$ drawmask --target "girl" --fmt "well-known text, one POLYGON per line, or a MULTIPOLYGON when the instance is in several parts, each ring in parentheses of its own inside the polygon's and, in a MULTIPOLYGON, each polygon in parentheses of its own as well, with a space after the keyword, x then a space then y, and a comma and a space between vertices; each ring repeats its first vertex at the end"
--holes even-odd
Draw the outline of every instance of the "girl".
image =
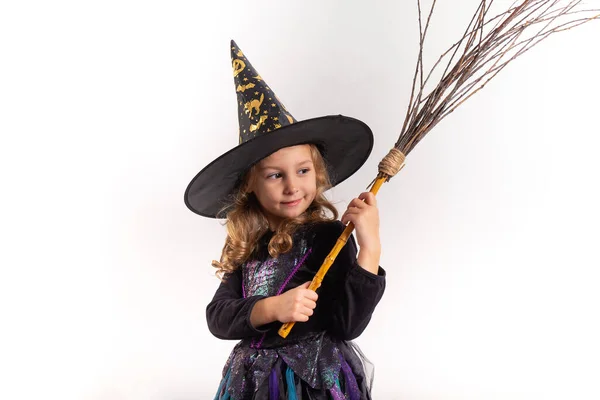
POLYGON ((194 178, 186 190, 185 201, 191 210, 203 216, 226 218, 227 236, 220 261, 212 261, 222 281, 206 311, 209 329, 218 338, 239 340, 226 363, 215 398, 236 400, 255 399, 283 400, 298 399, 370 399, 371 376, 366 360, 351 341, 364 331, 385 289, 385 271, 379 267, 380 248, 378 211, 374 195, 364 192, 350 203, 340 222, 335 207, 322 195, 326 190, 347 178, 363 164, 372 149, 372 133, 364 123, 348 117, 325 117, 297 122, 253 68, 238 47, 232 41, 232 59, 240 112, 240 145, 213 161, 194 178), (326 275, 318 294, 308 289, 308 285, 349 221, 355 224, 360 253, 352 236, 326 275), (286 339, 278 335, 278 330, 285 322, 298 322, 286 339))

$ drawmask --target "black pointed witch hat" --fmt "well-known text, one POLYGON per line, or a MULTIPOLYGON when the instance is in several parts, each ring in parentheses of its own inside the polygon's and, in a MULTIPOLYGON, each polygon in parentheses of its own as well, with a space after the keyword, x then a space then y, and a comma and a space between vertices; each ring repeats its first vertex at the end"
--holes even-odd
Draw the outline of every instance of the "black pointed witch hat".
POLYGON ((202 216, 214 218, 225 218, 218 213, 228 204, 246 171, 257 162, 284 147, 310 143, 317 145, 326 162, 332 185, 336 185, 348 178, 362 166, 370 154, 373 144, 373 133, 366 124, 356 119, 341 115, 320 117, 301 121, 296 120, 253 67, 233 40, 231 43, 231 54, 234 79, 238 102, 239 132, 239 144, 210 163, 195 176, 185 191, 184 200, 189 209, 202 216))

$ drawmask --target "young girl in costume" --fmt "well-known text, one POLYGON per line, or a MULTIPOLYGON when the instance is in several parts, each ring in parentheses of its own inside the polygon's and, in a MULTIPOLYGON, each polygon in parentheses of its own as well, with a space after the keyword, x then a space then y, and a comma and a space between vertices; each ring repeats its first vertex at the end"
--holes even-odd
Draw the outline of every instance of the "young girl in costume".
POLYGON ((322 193, 351 176, 366 160, 371 152, 373 140, 371 130, 359 120, 339 115, 296 121, 252 66, 233 40, 231 48, 240 124, 239 145, 212 162, 193 179, 185 192, 185 203, 192 211, 203 216, 226 218, 227 236, 220 260, 212 262, 223 279, 206 311, 209 329, 217 338, 239 340, 226 363, 215 399, 245 400, 250 399, 286 400, 348 399, 355 400, 370 399, 371 379, 368 364, 352 340, 364 331, 385 289, 385 271, 379 267, 380 248, 378 212, 374 195, 365 192, 352 201, 339 222, 335 208, 322 193), (352 235, 340 252, 323 281, 318 294, 307 287, 349 221, 354 223, 360 248, 359 253, 352 235), (286 339, 278 335, 278 330, 285 322, 298 322, 286 339))

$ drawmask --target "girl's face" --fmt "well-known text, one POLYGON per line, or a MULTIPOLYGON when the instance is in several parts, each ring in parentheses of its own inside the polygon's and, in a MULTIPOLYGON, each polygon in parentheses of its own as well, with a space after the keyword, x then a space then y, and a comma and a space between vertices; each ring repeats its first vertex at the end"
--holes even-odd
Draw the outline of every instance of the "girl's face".
POLYGON ((302 214, 312 204, 317 192, 316 175, 309 145, 298 145, 281 149, 262 160, 258 163, 254 175, 250 181, 249 191, 254 192, 268 219, 271 229, 275 229, 284 218, 293 218, 302 214))

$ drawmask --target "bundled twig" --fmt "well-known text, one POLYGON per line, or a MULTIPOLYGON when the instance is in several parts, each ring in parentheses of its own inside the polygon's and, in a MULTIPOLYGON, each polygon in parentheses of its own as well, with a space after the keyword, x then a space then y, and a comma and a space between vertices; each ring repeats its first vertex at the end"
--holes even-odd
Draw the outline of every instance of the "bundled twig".
MULTIPOLYGON (((509 63, 554 33, 565 31, 600 17, 600 9, 582 9, 582 1, 548 0, 525 0, 513 3, 507 10, 493 17, 488 17, 494 0, 481 1, 462 37, 440 56, 428 73, 424 75, 423 56, 425 39, 436 3, 434 0, 424 26, 421 11, 421 1, 417 0, 419 29, 419 51, 408 108, 399 138, 390 152, 379 164, 379 173, 371 185, 371 192, 377 193, 381 185, 395 175, 404 165, 405 158, 426 134, 443 119, 469 98, 479 91, 509 63), (432 75, 445 62, 445 66, 438 84, 426 94, 427 85, 432 75)), ((324 276, 354 229, 354 225, 350 222, 308 287, 315 291, 320 285, 324 276)), ((282 337, 286 337, 295 323, 287 323, 278 331, 282 337)))
POLYGON ((465 101, 479 91, 509 63, 554 33, 567 30, 600 17, 600 10, 580 8, 582 1, 540 0, 526 0, 517 5, 513 3, 508 10, 491 18, 488 16, 494 1, 482 0, 460 40, 443 53, 426 76, 424 76, 423 57, 424 43, 436 2, 433 1, 426 23, 423 28, 421 9, 421 0, 418 1, 420 39, 418 59, 413 80, 411 97, 403 126, 399 138, 394 147, 407 155, 430 130, 465 101), (440 81, 429 93, 425 94, 426 87, 433 73, 437 71, 446 59, 447 62, 440 81))

